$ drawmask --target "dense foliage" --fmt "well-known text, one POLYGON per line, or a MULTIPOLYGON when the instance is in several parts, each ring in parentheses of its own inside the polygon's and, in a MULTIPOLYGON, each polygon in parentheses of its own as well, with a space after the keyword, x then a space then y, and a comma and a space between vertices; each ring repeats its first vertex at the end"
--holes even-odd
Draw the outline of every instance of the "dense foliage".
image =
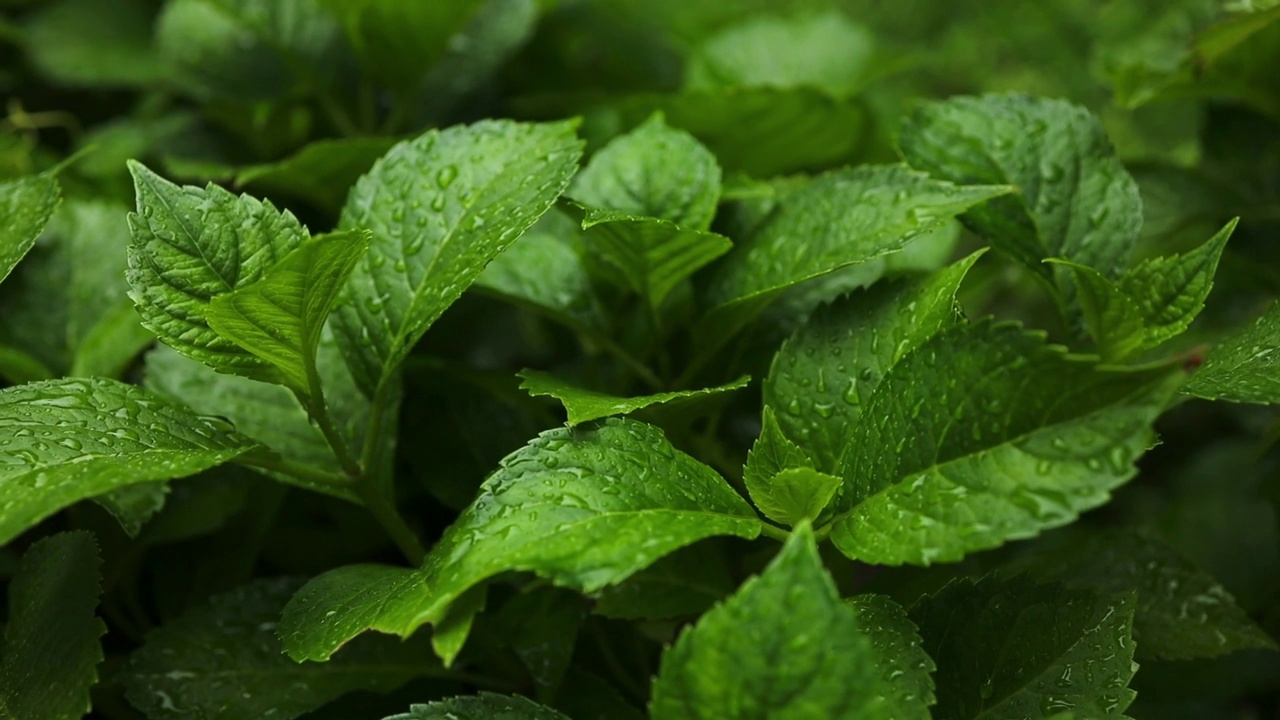
POLYGON ((1273 718, 1280 712, 1280 351, 1280 6, 1264 0, 1051 0, 1017 3, 842 0, 0 0, 0 87, 8 99, 0 136, 0 569, 8 590, 0 652, 0 718, 118 720, 800 718, 1273 718))

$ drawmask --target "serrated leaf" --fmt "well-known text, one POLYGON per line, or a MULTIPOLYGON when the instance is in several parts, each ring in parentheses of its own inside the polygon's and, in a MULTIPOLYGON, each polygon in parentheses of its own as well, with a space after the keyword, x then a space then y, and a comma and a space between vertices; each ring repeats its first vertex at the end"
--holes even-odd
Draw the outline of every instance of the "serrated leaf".
POLYGON ((238 720, 265 717, 287 720, 300 716, 349 692, 360 690, 386 693, 418 677, 445 674, 424 642, 403 643, 387 638, 363 638, 323 665, 296 663, 283 654, 275 626, 283 606, 300 584, 299 579, 261 579, 214 597, 149 634, 143 647, 132 654, 122 679, 128 699, 152 720, 186 720, 195 716, 207 720, 238 720))
POLYGON ((935 664, 923 648, 919 632, 904 608, 886 596, 871 594, 860 594, 844 601, 855 611, 860 630, 869 637, 877 656, 877 662, 886 691, 885 697, 895 719, 919 718, 926 720, 931 717, 927 708, 936 702, 932 673, 936 670, 935 664))
POLYGON ((128 279, 133 299, 146 327, 174 349, 219 371, 244 373, 269 368, 270 364, 216 333, 206 321, 211 298, 257 282, 278 262, 307 239, 307 232, 291 213, 278 211, 270 203, 245 196, 237 197, 212 184, 205 189, 171 184, 141 165, 132 161, 129 166, 134 178, 138 211, 128 217, 131 233, 128 279))
POLYGON ((267 368, 248 367, 241 373, 255 380, 283 384, 301 396, 315 400, 322 395, 315 359, 322 328, 337 299, 338 293, 361 256, 369 247, 372 235, 366 231, 348 231, 321 236, 300 245, 269 269, 258 281, 212 298, 206 318, 212 330, 270 364, 267 368))
POLYGON ((101 592, 99 577, 101 562, 95 540, 89 532, 79 531, 50 536, 30 546, 8 586, 9 617, 0 646, 0 717, 9 720, 61 720, 81 717, 91 709, 89 690, 97 681, 97 665, 104 659, 99 639, 107 629, 95 614, 101 592))
POLYGON ((1100 356, 1107 361, 1118 361, 1143 348, 1146 331, 1142 309, 1136 300, 1121 290, 1117 283, 1093 268, 1063 260, 1052 259, 1047 262, 1067 270, 1072 274, 1077 292, 1076 299, 1079 304, 1085 325, 1093 338, 1100 356))
POLYGON ((721 338, 741 327, 782 291, 797 284, 847 266, 864 263, 899 250, 911 239, 977 204, 1010 192, 1005 186, 958 186, 928 177, 899 165, 862 166, 825 174, 781 199, 771 215, 759 228, 738 243, 717 266, 705 291, 708 302, 714 307, 699 324, 714 338, 721 338))
POLYGON ((1005 579, 992 576, 979 581, 959 579, 911 607, 910 615, 919 627, 926 653, 937 662, 937 716, 949 718, 1048 718, 1070 710, 1080 717, 1121 717, 1136 695, 1127 686, 1138 666, 1133 661, 1132 627, 1135 600, 1130 595, 1114 598, 1091 591, 1073 591, 1058 585, 1037 585, 1024 577, 1005 579))
POLYGON ((486 121, 428 133, 395 146, 353 188, 342 216, 342 228, 367 228, 375 234, 372 247, 355 269, 334 317, 345 354, 360 387, 370 395, 389 380, 414 344, 478 276, 486 264, 503 251, 552 205, 576 170, 581 144, 574 135, 574 123, 522 124, 505 121, 486 121))
POLYGON ((879 283, 864 291, 856 291, 818 309, 801 329, 785 342, 774 357, 763 391, 765 405, 771 407, 781 433, 795 440, 820 472, 834 473, 864 406, 881 380, 896 362, 941 330, 962 321, 955 296, 961 282, 981 254, 975 254, 926 278, 879 283))
POLYGON ((660 393, 651 395, 626 398, 614 396, 574 386, 544 372, 526 369, 517 374, 524 380, 519 386, 533 396, 549 396, 561 401, 567 411, 568 425, 572 426, 609 416, 626 415, 648 407, 679 400, 693 399, 740 389, 746 386, 751 379, 746 376, 718 387, 660 393))
POLYGON ((761 575, 751 579, 723 604, 707 612, 664 653, 649 705, 653 720, 712 718, 886 718, 895 717, 884 699, 886 692, 871 639, 861 631, 854 610, 842 603, 831 578, 821 562, 811 528, 803 523, 761 575))
POLYGON ((77 501, 132 484, 184 477, 227 461, 260 447, 224 422, 199 416, 144 389, 101 378, 66 379, 39 382, 0 390, 0 443, 6 461, 0 465, 0 482, 5 500, 0 505, 0 544, 5 543, 44 518, 77 501))
POLYGON ((909 353, 888 371, 867 403, 840 463, 845 483, 833 504, 832 541, 849 557, 877 564, 926 564, 959 560, 967 553, 992 547, 1070 522, 1083 511, 1107 502, 1110 492, 1135 475, 1134 461, 1153 444, 1152 425, 1183 380, 1181 371, 1171 366, 1129 371, 1101 369, 1086 358, 1073 357, 1013 324, 985 323, 945 330, 909 353))
POLYGON ((490 693, 482 693, 472 697, 458 697, 422 705, 411 706, 410 712, 387 717, 383 720, 569 720, 557 711, 519 696, 506 696, 490 693))
POLYGON ((1137 185, 1116 156, 1097 118, 1084 108, 1065 101, 1011 94, 956 98, 924 104, 905 119, 898 142, 903 155, 912 166, 956 183, 1013 184, 1020 192, 969 210, 961 219, 996 246, 1054 285, 1069 310, 1074 296, 1069 270, 1043 265, 1044 258, 1060 258, 1098 269, 1103 275, 1114 279, 1124 270, 1142 224, 1142 206, 1137 185))
POLYGON ((687 132, 669 127, 659 112, 628 133, 615 138, 598 151, 574 179, 568 194, 585 205, 629 216, 656 218, 690 230, 708 230, 715 214, 720 195, 722 173, 714 155, 687 132))
POLYGON ((1269 404, 1280 402, 1280 353, 1275 352, 1280 348, 1280 304, 1273 304, 1257 321, 1220 342, 1207 355, 1202 366, 1186 385, 1186 393, 1203 398, 1248 403, 1269 404))
POLYGON ((61 198, 59 185, 52 174, 41 174, 0 183, 0 217, 3 223, 0 227, 0 283, 4 280, 31 248, 52 216, 61 198))
POLYGON ((762 486, 778 473, 789 468, 813 468, 813 461, 803 449, 788 438, 781 428, 776 418, 776 414, 771 406, 765 405, 762 411, 762 428, 760 434, 749 452, 743 473, 744 482, 753 496, 757 493, 753 486, 762 486))
POLYGON ((1021 565, 1040 578, 1056 581, 1073 588, 1136 594, 1134 633, 1140 658, 1175 660, 1215 657, 1243 649, 1276 649, 1276 642, 1253 622, 1223 585, 1167 544, 1150 535, 1133 532, 1101 531, 1092 533, 1068 532, 1054 543, 1029 555, 1021 565))
POLYGON ((590 593, 626 579, 676 549, 717 534, 753 538, 760 533, 760 523, 749 506, 713 470, 673 448, 658 429, 635 421, 610 419, 590 430, 562 428, 545 432, 522 449, 507 457, 481 487, 480 495, 449 528, 418 571, 402 571, 374 566, 342 567, 313 579, 285 611, 281 629, 287 651, 296 659, 324 659, 348 639, 367 628, 407 636, 424 623, 441 623, 458 597, 501 571, 529 571, 560 585, 590 593), (638 466, 631 460, 637 456, 659 459, 638 466), (313 624, 308 619, 324 617, 326 622, 313 624))
POLYGON ((815 520, 831 501, 842 482, 840 478, 820 472, 808 467, 793 467, 781 470, 763 484, 757 483, 750 493, 753 502, 768 517, 785 525, 792 526, 803 520, 815 520))

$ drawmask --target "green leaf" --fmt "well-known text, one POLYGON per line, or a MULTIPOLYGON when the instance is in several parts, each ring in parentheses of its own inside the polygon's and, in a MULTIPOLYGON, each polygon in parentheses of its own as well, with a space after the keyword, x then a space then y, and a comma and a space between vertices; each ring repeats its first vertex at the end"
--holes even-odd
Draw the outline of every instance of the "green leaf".
POLYGON ((711 469, 673 448, 658 429, 635 421, 610 419, 590 430, 562 428, 545 432, 522 449, 507 457, 482 486, 479 497, 465 510, 434 547, 420 571, 407 571, 370 565, 340 568, 313 579, 287 607, 280 627, 286 650, 296 659, 324 659, 349 638, 368 628, 408 637, 424 623, 441 623, 458 597, 489 578, 505 571, 531 571, 559 585, 591 593, 626 579, 672 551, 713 535, 753 538, 760 533, 760 523, 749 506, 711 469), (633 464, 636 457, 659 458, 642 465, 633 464))
POLYGON ((737 390, 747 386, 750 380, 749 376, 744 376, 730 383, 716 387, 682 391, 668 392, 629 398, 619 397, 573 386, 544 372, 526 369, 517 374, 524 380, 519 386, 533 396, 551 396, 561 401, 566 409, 570 426, 610 416, 627 415, 647 407, 679 400, 690 399, 737 390))
POLYGON ((260 447, 222 421, 199 416, 138 387, 100 378, 67 379, 27 384, 0 390, 0 444, 8 461, 0 467, 0 482, 5 500, 0 507, 0 544, 5 543, 42 519, 75 502, 133 484, 188 476, 232 459, 260 447))
POLYGON ((383 155, 394 145, 394 140, 383 138, 352 137, 322 139, 307 145, 291 156, 279 161, 243 167, 235 175, 235 185, 270 195, 282 194, 303 199, 325 209, 340 209, 350 187, 383 155))
POLYGON ((961 219, 1000 249, 1055 286, 1069 309, 1075 294, 1068 269, 1044 265, 1043 259, 1060 258, 1098 269, 1105 277, 1116 278, 1124 270, 1142 224, 1142 206, 1137 185, 1116 156, 1097 118, 1084 108, 1065 101, 1010 94, 958 98, 924 104, 905 119, 899 138, 900 151, 910 164, 937 177, 963 184, 1013 184, 1021 192, 969 210, 961 219))
POLYGON ((841 479, 807 467, 786 468, 773 476, 764 485, 758 484, 751 491, 751 499, 765 515, 782 524, 792 526, 803 520, 813 520, 817 518, 834 496, 841 483, 841 479))
POLYGON ((18 384, 55 378, 57 374, 47 367, 38 359, 16 348, 8 347, 0 345, 0 377, 4 378, 11 384, 18 384))
POLYGON ((1136 299, 1123 292, 1118 284, 1093 268, 1063 260, 1051 259, 1045 262, 1067 269, 1072 273, 1077 291, 1077 300, 1080 306, 1084 322, 1095 342, 1100 356, 1106 361, 1118 361, 1143 348, 1146 332, 1142 310, 1136 299))
MULTIPOLYGON (((841 601, 831 578, 823 566, 810 527, 803 523, 761 575, 752 579, 724 603, 708 612, 664 653, 649 705, 653 720, 712 718, 896 718, 884 697, 889 688, 882 682, 872 641, 860 628, 856 613, 841 601)), ((924 699, 918 700, 918 710, 927 716, 924 699)))
POLYGON ((846 266, 864 263, 899 250, 911 239, 975 205, 1010 191, 1004 186, 959 186, 930 178, 899 165, 866 166, 829 173, 782 197, 767 221, 742 241, 717 265, 705 293, 713 308, 700 323, 712 337, 721 338, 743 326, 781 291, 846 266))
POLYGON ((1030 536, 1074 520, 1079 513, 1107 502, 1109 492, 1135 476, 1134 460, 1154 443, 1151 425, 1184 379, 1179 369, 1167 366, 1135 371, 1101 369, 1086 358, 1073 357, 1014 324, 986 322, 942 331, 889 369, 869 399, 842 458, 840 474, 846 482, 833 505, 832 540, 850 558, 877 564, 926 564, 958 560, 966 554, 1030 536))
POLYGON ((1171 660, 1215 657, 1243 649, 1277 649, 1276 641, 1255 624, 1221 584, 1170 546, 1148 534, 1118 531, 1066 532, 1049 545, 1028 556, 1022 565, 1039 577, 1079 589, 1093 589, 1116 593, 1136 593, 1134 635, 1138 643, 1138 657, 1171 660))
POLYGON ((95 540, 89 532, 79 531, 57 534, 34 543, 24 555, 8 587, 9 618, 0 647, 0 717, 10 720, 61 720, 81 717, 91 709, 89 690, 97 681, 97 665, 104 659, 99 640, 107 628, 94 614, 101 594, 99 574, 101 562, 95 540))
POLYGON ((656 218, 690 230, 706 230, 710 227, 720 196, 722 174, 714 155, 687 132, 669 127, 659 112, 633 130, 612 140, 596 153, 574 180, 568 194, 582 204, 624 215, 656 218))
POLYGON ((169 488, 166 482, 158 481, 119 487, 93 499, 110 512, 120 525, 123 531, 131 538, 137 537, 143 526, 158 512, 164 507, 169 488))
POLYGON ((60 188, 52 174, 41 174, 0 183, 0 217, 5 218, 0 226, 0 283, 4 280, 32 247, 51 217, 60 200, 60 188))
POLYGON ((63 0, 46 4, 24 22, 25 49, 32 62, 45 76, 62 85, 91 87, 144 86, 162 80, 164 68, 151 44, 154 20, 150 4, 139 0, 63 0))
POLYGON ((490 693, 482 693, 473 697, 458 697, 422 705, 411 706, 410 712, 387 717, 383 720, 569 720, 566 716, 554 710, 519 696, 506 696, 490 693))
POLYGON ((762 428, 760 434, 749 452, 743 473, 744 481, 753 498, 758 492, 753 486, 766 490, 768 481, 783 470, 795 468, 813 468, 813 461, 803 449, 788 438, 779 425, 774 410, 767 404, 762 411, 762 428))
POLYGON ((565 676, 573 655, 580 627, 587 613, 587 603, 581 595, 571 590, 543 587, 522 592, 504 606, 497 620, 497 625, 506 641, 539 687, 558 689, 565 676))
POLYGON ((369 395, 390 379, 417 340, 463 292, 487 265, 543 214, 566 187, 577 166, 582 144, 574 137, 574 123, 520 124, 507 121, 485 121, 426 134, 393 147, 353 188, 342 216, 342 228, 365 228, 374 232, 373 245, 354 271, 335 316, 346 358, 361 388, 369 395))
POLYGON ((81 337, 75 350, 69 375, 86 377, 95 376, 121 378, 141 352, 155 341, 155 335, 140 324, 138 313, 127 299, 122 303, 118 303, 106 313, 81 337))
POLYGON ((861 594, 845 600, 846 604, 855 611, 859 627, 871 640, 886 691, 886 700, 893 709, 893 718, 930 718, 927 707, 935 704, 933 672, 937 669, 934 662, 924 650, 919 632, 904 608, 886 596, 871 594, 861 594))
POLYGON ((919 627, 926 653, 936 661, 937 706, 935 715, 948 718, 1050 718, 1063 711, 1074 711, 1077 717, 1120 717, 1136 695, 1127 687, 1137 667, 1133 660, 1132 624, 1135 604, 1132 595, 1113 598, 1089 590, 1073 591, 1058 585, 1038 585, 1023 577, 1008 579, 991 577, 975 582, 968 579, 955 580, 931 597, 924 597, 909 613, 919 627))
POLYGON ((143 647, 131 655, 123 680, 128 699, 152 720, 184 720, 195 717, 207 720, 242 720, 246 718, 296 718, 347 693, 359 690, 387 693, 417 677, 445 674, 424 642, 403 643, 386 638, 363 638, 323 665, 295 663, 283 654, 275 627, 282 608, 301 582, 295 579, 261 579, 214 597, 149 634, 143 647))
POLYGON ((763 391, 765 405, 772 408, 780 433, 795 440, 813 462, 812 467, 827 473, 834 473, 864 406, 885 374, 906 355, 940 331, 962 321, 955 297, 959 286, 981 253, 976 253, 926 278, 879 283, 866 290, 853 292, 817 310, 802 328, 785 342, 774 357, 763 391))
POLYGON ((271 364, 216 333, 206 321, 211 298, 257 282, 278 262, 307 239, 307 232, 291 213, 277 211, 270 203, 245 196, 237 197, 212 184, 205 189, 171 184, 134 161, 129 166, 134 178, 138 211, 128 217, 131 233, 128 279, 143 325, 176 350, 221 372, 250 373, 269 369, 271 364))
POLYGON ((663 558, 619 584, 601 589, 592 610, 593 614, 620 619, 659 619, 697 616, 733 592, 735 586, 723 546, 710 541, 704 541, 681 549, 663 558))
POLYGON ((694 55, 686 71, 686 87, 693 89, 735 87, 816 88, 840 98, 852 96, 871 74, 871 64, 874 54, 874 37, 868 29, 850 21, 842 11, 827 11, 784 17, 761 15, 732 26, 707 39, 694 55))
POLYGON ((1235 402, 1269 404, 1280 402, 1280 353, 1275 352, 1280 345, 1280 304, 1273 304, 1262 317, 1249 326, 1223 340, 1210 351, 1201 367, 1187 385, 1186 392, 1197 397, 1235 402))
POLYGON ((268 368, 249 367, 242 373, 256 380, 281 383, 305 398, 315 399, 322 396, 315 358, 323 325, 335 303, 339 292, 360 257, 369 247, 372 235, 366 231, 348 231, 322 236, 302 244, 269 269, 261 279, 234 291, 216 296, 210 301, 207 320, 211 329, 270 364, 268 368))

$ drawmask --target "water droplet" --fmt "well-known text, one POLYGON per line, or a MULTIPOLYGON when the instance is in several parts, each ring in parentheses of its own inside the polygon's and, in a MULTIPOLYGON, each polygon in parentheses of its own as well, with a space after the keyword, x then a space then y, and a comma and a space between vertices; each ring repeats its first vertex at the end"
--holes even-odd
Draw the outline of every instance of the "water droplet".
POLYGON ((442 190, 447 189, 454 181, 457 177, 459 172, 457 166, 453 165, 446 165, 438 170, 436 177, 437 183, 442 190))

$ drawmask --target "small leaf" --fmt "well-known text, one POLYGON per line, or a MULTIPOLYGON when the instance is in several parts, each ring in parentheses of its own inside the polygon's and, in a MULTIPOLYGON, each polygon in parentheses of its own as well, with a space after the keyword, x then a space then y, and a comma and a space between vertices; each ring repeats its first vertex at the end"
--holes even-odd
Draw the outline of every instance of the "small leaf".
POLYGON ((411 706, 410 712, 387 717, 383 720, 570 720, 555 710, 518 696, 506 696, 489 693, 482 693, 473 697, 458 697, 422 705, 411 706))
POLYGON ((827 506, 840 486, 841 478, 819 472, 809 467, 792 467, 778 472, 763 485, 758 483, 751 491, 751 499, 765 515, 782 524, 792 526, 803 520, 815 520, 827 506))
POLYGON ((744 482, 753 497, 758 493, 757 488, 764 492, 770 479, 784 470, 795 468, 813 468, 813 462, 800 446, 791 441, 781 429, 771 406, 767 405, 762 410, 762 427, 761 432, 749 453, 743 472, 744 482))
MULTIPOLYGON (((841 602, 832 579, 823 566, 810 527, 803 523, 761 575, 752 579, 724 603, 708 612, 664 653, 649 707, 653 720, 713 718, 720 720, 739 718, 897 718, 885 700, 890 688, 882 681, 872 640, 862 630, 853 609, 841 602)), ((925 699, 915 704, 926 717, 925 699)))
POLYGON ((55 535, 36 542, 26 552, 8 586, 9 619, 0 646, 0 716, 17 720, 61 720, 81 717, 91 710, 89 690, 98 681, 97 666, 104 658, 99 639, 107 628, 94 614, 102 591, 99 580, 101 560, 92 534, 78 531, 55 535))
POLYGON ((937 716, 957 719, 1051 717, 1063 711, 1073 711, 1077 717, 1120 717, 1136 696, 1127 686, 1134 674, 1132 627, 1135 601, 1131 595, 1113 598, 1089 590, 1073 591, 1058 585, 1038 585, 1024 578, 989 577, 976 582, 968 579, 957 580, 913 606, 910 613, 924 639, 924 650, 937 662, 937 716))
POLYGON ((573 386, 544 372, 526 369, 517 374, 524 380, 519 386, 533 396, 551 396, 561 401, 566 409, 570 426, 610 416, 627 415, 644 408, 674 401, 701 397, 741 389, 749 383, 750 378, 745 376, 724 385, 703 389, 669 392, 629 398, 618 397, 573 386))
POLYGON ((222 421, 201 417, 143 389, 102 378, 64 379, 27 384, 0 390, 0 444, 8 461, 0 466, 0 488, 5 501, 0 507, 0 544, 5 543, 44 518, 77 501, 137 483, 185 477, 227 461, 260 447, 222 421))
POLYGON ((846 604, 855 611, 859 627, 871 640, 886 689, 886 700, 895 711, 891 714, 895 719, 918 718, 926 720, 931 716, 927 708, 935 704, 933 673, 937 667, 923 648, 919 632, 904 608, 888 597, 872 594, 861 594, 845 600, 846 604))
POLYGON ((522 124, 505 121, 487 121, 430 132, 395 146, 353 187, 342 216, 343 229, 366 228, 374 233, 372 246, 354 271, 334 317, 349 366, 362 390, 370 395, 390 380, 413 345, 494 259, 543 214, 565 188, 576 169, 581 146, 574 134, 574 123, 522 124))
POLYGON ((1187 385, 1186 392, 1197 397, 1234 402, 1268 404, 1280 402, 1280 352, 1276 352, 1280 347, 1280 303, 1271 306, 1264 315, 1248 327, 1225 339, 1210 351, 1202 366, 1187 385))
POLYGON ((61 198, 60 187, 52 174, 40 174, 0 183, 0 226, 0 283, 4 280, 32 247, 51 217, 61 198))
POLYGON ((1119 361, 1142 348, 1146 334, 1142 310, 1134 298, 1126 294, 1117 283, 1093 268, 1063 260, 1052 259, 1045 261, 1072 272, 1077 292, 1077 298, 1086 327, 1096 343, 1099 355, 1106 361, 1119 361))
POLYGON ((321 395, 315 357, 323 325, 335 303, 338 293, 360 257, 368 248, 371 238, 369 232, 353 231, 326 235, 304 243, 292 251, 254 283, 215 297, 210 302, 207 321, 214 331, 271 364, 268 368, 250 367, 241 372, 252 379, 283 384, 305 398, 317 398, 321 395))

